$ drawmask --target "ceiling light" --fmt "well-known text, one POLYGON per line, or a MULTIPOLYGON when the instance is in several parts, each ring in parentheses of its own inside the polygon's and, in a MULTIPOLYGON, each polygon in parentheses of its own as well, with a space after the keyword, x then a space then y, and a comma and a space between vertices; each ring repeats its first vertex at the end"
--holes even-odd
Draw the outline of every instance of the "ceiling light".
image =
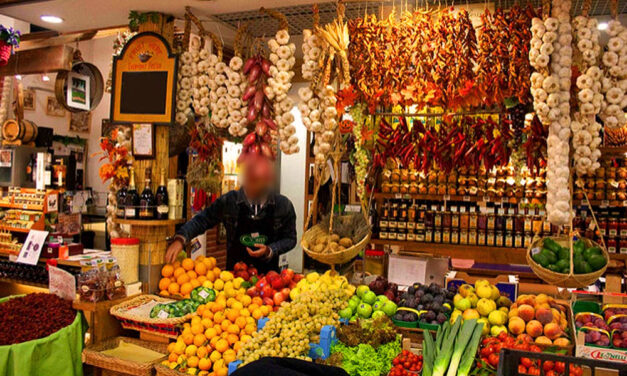
POLYGON ((42 81, 46 82, 50 81, 50 77, 49 76, 44 74, 43 76, 42 74, 42 81))
POLYGON ((64 20, 61 18, 56 16, 48 15, 42 15, 40 18, 42 21, 55 24, 62 23, 64 20))
POLYGON ((22 76, 21 75, 17 75, 14 77, 18 80, 21 80, 22 78, 22 76))
POLYGON ((608 23, 604 22, 598 24, 598 30, 601 30, 602 31, 607 29, 608 27, 608 23))

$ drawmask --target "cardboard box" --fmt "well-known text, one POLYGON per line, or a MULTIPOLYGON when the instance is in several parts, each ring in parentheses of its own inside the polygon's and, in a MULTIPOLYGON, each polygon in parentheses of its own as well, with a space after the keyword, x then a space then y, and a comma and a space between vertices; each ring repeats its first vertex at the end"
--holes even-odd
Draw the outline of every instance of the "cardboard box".
POLYGON ((497 287, 501 293, 503 295, 507 297, 513 302, 518 298, 518 277, 513 275, 499 275, 493 278, 487 278, 472 276, 464 272, 450 271, 446 276, 446 287, 453 286, 459 287, 463 284, 469 284, 473 285, 478 280, 486 280, 497 287))
POLYGON ((429 285, 434 282, 440 286, 444 286, 444 278, 448 272, 448 258, 423 256, 411 256, 390 254, 388 261, 388 281, 396 284, 400 286, 409 286, 416 282, 429 285))

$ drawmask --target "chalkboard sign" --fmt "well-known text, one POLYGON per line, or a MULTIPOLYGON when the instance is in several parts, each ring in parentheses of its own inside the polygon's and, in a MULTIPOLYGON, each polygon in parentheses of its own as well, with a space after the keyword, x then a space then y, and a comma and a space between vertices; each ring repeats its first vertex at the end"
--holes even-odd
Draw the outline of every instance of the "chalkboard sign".
POLYGON ((161 114, 165 113, 167 96, 167 72, 162 71, 156 72, 123 72, 122 77, 120 112, 123 114, 161 114))
POLYGON ((139 123, 170 124, 174 123, 176 90, 176 67, 177 57, 173 54, 167 41, 160 35, 152 32, 139 33, 129 40, 121 52, 119 56, 114 57, 111 105, 111 121, 115 123, 139 123))

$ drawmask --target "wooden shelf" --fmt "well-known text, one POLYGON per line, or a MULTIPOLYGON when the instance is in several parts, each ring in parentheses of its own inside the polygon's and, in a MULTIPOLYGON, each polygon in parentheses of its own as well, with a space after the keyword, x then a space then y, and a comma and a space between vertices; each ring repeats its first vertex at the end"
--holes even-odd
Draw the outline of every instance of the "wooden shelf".
POLYGON ((31 229, 38 230, 40 229, 32 228, 35 226, 33 226, 30 228, 17 228, 6 226, 0 225, 0 230, 3 230, 12 232, 29 233, 31 229))
POLYGON ((606 147, 600 147, 601 155, 605 158, 626 157, 627 155, 627 146, 619 147, 610 147, 604 146, 606 147))
POLYGON ((48 285, 46 284, 39 283, 26 281, 22 280, 6 278, 0 278, 0 282, 11 283, 16 284, 20 284, 22 285, 35 287, 48 289, 48 285))
POLYGON ((167 226, 179 224, 183 223, 187 220, 183 219, 167 220, 145 220, 131 219, 127 219, 113 218, 113 222, 125 225, 140 226, 167 226))
POLYGON ((387 245, 398 246, 404 251, 410 253, 415 253, 430 254, 440 256, 447 256, 452 258, 467 259, 472 259, 479 263, 506 264, 527 264, 526 257, 527 250, 523 248, 491 247, 486 246, 466 245, 431 243, 424 243, 392 240, 372 239, 370 243, 381 245, 387 245))
POLYGON ((443 195, 437 194, 433 195, 425 194, 414 194, 392 193, 375 193, 373 198, 380 199, 414 199, 419 200, 442 201, 478 202, 494 202, 497 200, 507 203, 517 203, 521 200, 542 200, 537 198, 502 197, 474 196, 468 195, 464 196, 458 195, 443 195))
POLYGON ((610 259, 619 260, 627 261, 627 254, 609 253, 610 259))
POLYGON ((9 208, 14 209, 29 210, 34 211, 41 212, 44 210, 43 206, 29 205, 24 204, 4 203, 0 203, 0 208, 9 208))

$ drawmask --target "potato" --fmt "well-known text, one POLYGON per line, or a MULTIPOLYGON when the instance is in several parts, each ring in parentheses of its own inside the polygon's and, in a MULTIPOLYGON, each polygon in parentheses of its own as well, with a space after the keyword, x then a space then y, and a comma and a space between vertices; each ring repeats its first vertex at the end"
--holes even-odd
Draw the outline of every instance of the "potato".
POLYGON ((345 247, 340 245, 338 248, 338 251, 343 251, 347 248, 345 247))
POLYGON ((352 240, 349 238, 343 238, 339 240, 339 244, 347 248, 352 246, 353 244, 352 240))
POLYGON ((334 252, 338 250, 338 243, 334 242, 330 242, 328 246, 329 250, 332 252, 334 252))
POLYGON ((305 248, 310 249, 310 245, 307 240, 303 239, 302 238, 301 244, 303 248, 305 248))
POLYGON ((318 244, 313 247, 313 251, 317 253, 321 253, 323 252, 325 248, 324 244, 318 244))
POLYGON ((340 236, 336 234, 333 234, 329 236, 329 241, 338 243, 340 239, 340 236))
POLYGON ((316 240, 316 244, 325 244, 328 240, 328 236, 326 235, 319 235, 316 240))

